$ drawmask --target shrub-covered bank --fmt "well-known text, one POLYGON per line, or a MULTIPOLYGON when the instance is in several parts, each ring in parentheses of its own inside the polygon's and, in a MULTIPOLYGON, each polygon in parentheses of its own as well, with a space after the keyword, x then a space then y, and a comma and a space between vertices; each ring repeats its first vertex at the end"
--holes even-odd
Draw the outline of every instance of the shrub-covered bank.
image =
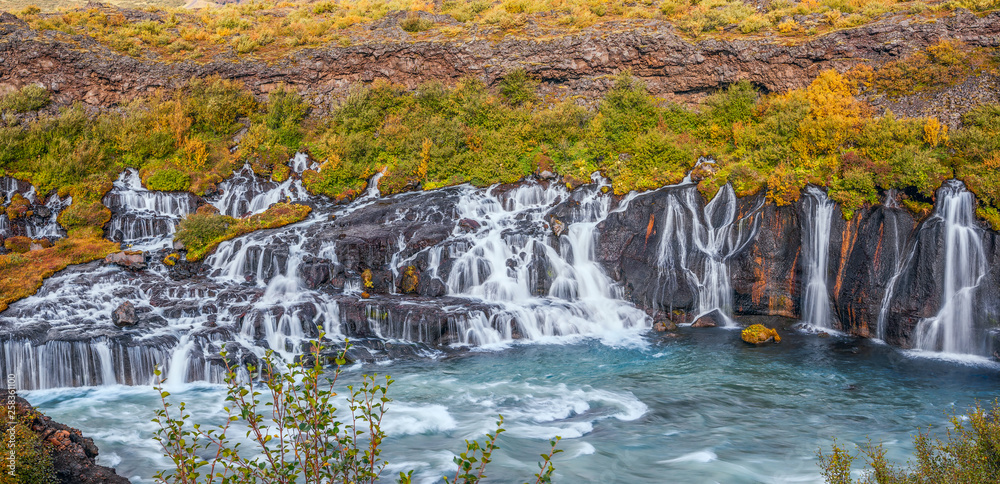
MULTIPOLYGON (((827 186, 848 217, 864 204, 878 202, 881 191, 895 189, 904 192, 908 208, 925 213, 934 189, 947 177, 963 179, 981 200, 980 215, 1000 228, 1000 180, 992 174, 1000 165, 1000 105, 982 105, 965 115, 960 129, 951 130, 934 118, 899 118, 891 113, 877 114, 861 98, 872 93, 891 96, 939 88, 982 73, 997 73, 993 53, 969 48, 947 40, 905 61, 876 69, 860 68, 844 73, 824 71, 805 89, 764 95, 747 83, 735 83, 694 108, 671 104, 650 95, 639 81, 624 73, 614 80, 614 87, 590 109, 570 100, 554 101, 537 95, 537 82, 522 71, 512 72, 493 90, 475 79, 464 79, 451 86, 429 82, 412 91, 384 82, 358 88, 328 109, 329 116, 310 116, 310 101, 283 87, 259 101, 237 82, 215 78, 192 80, 185 89, 155 92, 112 111, 90 114, 79 105, 35 117, 15 116, 13 107, 5 109, 0 133, 0 167, 6 175, 30 180, 42 191, 73 195, 74 204, 60 220, 66 228, 102 226, 109 214, 99 201, 122 168, 138 168, 148 189, 208 192, 237 165, 249 161, 258 173, 281 181, 290 176, 286 161, 295 150, 308 149, 322 167, 302 174, 308 190, 340 199, 356 196, 375 172, 385 170, 383 194, 469 182, 478 185, 511 182, 537 171, 553 171, 572 185, 588 180, 591 172, 600 171, 613 180, 614 191, 646 190, 677 182, 704 156, 717 160, 694 174, 707 197, 729 182, 741 196, 763 191, 778 205, 792 202, 807 182, 827 186)), ((44 98, 33 86, 6 96, 0 106, 39 106, 44 98)))

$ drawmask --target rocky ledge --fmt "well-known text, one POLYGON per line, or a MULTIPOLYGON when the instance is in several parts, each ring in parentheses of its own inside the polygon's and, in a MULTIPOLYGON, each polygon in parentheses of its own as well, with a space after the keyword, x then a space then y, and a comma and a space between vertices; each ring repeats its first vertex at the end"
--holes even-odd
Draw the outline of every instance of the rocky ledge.
MULTIPOLYGON (((61 484, 129 484, 129 480, 116 474, 114 469, 96 464, 98 449, 92 439, 84 436, 79 430, 51 420, 33 408, 28 401, 19 396, 15 396, 14 407, 19 420, 26 422, 30 429, 37 434, 40 440, 49 450, 57 480, 61 484)), ((7 396, 6 388, 2 393, 7 396)))
POLYGON ((993 13, 980 17, 960 8, 954 15, 934 21, 918 21, 902 16, 890 17, 859 28, 841 30, 793 45, 779 38, 750 38, 730 41, 711 39, 691 43, 678 35, 670 23, 661 21, 610 23, 564 36, 540 40, 506 37, 501 40, 476 39, 448 42, 423 42, 386 38, 349 46, 329 45, 292 51, 284 58, 270 62, 241 58, 212 59, 205 63, 183 62, 170 63, 122 55, 89 37, 34 30, 14 15, 0 12, 0 92, 36 82, 51 90, 58 105, 80 100, 95 107, 110 107, 151 89, 180 86, 190 78, 213 75, 242 80, 257 94, 266 93, 281 83, 291 85, 324 107, 330 99, 345 95, 352 84, 385 79, 413 88, 427 80, 453 81, 470 75, 492 84, 514 69, 522 68, 542 80, 543 88, 557 94, 593 97, 612 85, 611 75, 626 70, 645 80, 653 94, 681 101, 695 101, 718 88, 746 79, 767 92, 779 92, 806 86, 820 71, 831 68, 843 71, 859 63, 879 64, 899 59, 945 39, 955 39, 975 47, 1000 47, 1000 14, 993 13))

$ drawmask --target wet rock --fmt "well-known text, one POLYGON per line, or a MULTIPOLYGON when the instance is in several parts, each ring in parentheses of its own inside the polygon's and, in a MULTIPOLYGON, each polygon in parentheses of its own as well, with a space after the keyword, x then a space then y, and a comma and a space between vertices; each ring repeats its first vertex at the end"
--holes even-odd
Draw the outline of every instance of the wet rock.
POLYGON ((135 326, 139 321, 134 305, 130 302, 126 301, 113 311, 111 316, 113 324, 119 327, 126 327, 135 326))
POLYGON ((566 228, 565 224, 561 221, 553 217, 551 220, 551 225, 553 234, 557 237, 561 236, 565 232, 566 228))
POLYGON ((718 310, 714 310, 706 314, 700 316, 692 323, 691 327, 696 328, 706 328, 720 326, 724 326, 726 323, 726 319, 718 310))
POLYGON ((321 259, 310 257, 306 257, 299 266, 298 271, 298 275, 309 289, 314 289, 331 280, 333 267, 331 262, 327 259, 321 259))
POLYGON ((144 254, 140 251, 123 251, 108 255, 105 259, 105 263, 114 264, 133 271, 142 270, 146 268, 146 263, 144 254))
POLYGON ((472 219, 464 218, 458 221, 458 225, 463 231, 468 232, 474 232, 478 230, 481 226, 478 222, 472 219))

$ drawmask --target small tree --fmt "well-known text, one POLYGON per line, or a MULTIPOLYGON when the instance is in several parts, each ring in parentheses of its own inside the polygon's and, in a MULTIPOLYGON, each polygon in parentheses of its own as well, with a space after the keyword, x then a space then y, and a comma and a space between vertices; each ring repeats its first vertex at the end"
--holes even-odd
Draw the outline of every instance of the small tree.
MULTIPOLYGON (((309 352, 294 362, 282 366, 272 351, 268 351, 259 366, 248 365, 249 375, 260 374, 260 380, 239 377, 240 368, 232 364, 225 350, 220 354, 226 366, 227 406, 223 409, 227 417, 223 424, 210 428, 197 423, 188 423, 191 418, 183 402, 176 405, 168 402, 169 392, 164 389, 161 370, 156 369, 157 385, 163 407, 157 410, 153 420, 160 426, 153 436, 173 463, 173 469, 159 472, 155 477, 157 482, 167 484, 222 483, 226 484, 259 483, 271 484, 316 483, 373 484, 379 480, 387 462, 380 457, 382 443, 387 436, 380 426, 391 401, 386 394, 393 381, 389 376, 365 375, 361 387, 346 386, 349 417, 341 421, 332 399, 338 395, 334 389, 345 360, 346 348, 331 359, 321 342, 325 335, 321 332, 317 341, 311 342, 309 352), (253 444, 253 450, 243 449, 229 437, 235 425, 242 425, 253 444), (332 377, 324 377, 328 363, 336 364, 332 377), (269 402, 260 398, 269 392, 269 402)), ((467 451, 453 459, 458 466, 453 483, 474 484, 486 477, 485 470, 497 446, 497 438, 503 432, 501 415, 496 432, 488 434, 484 443, 466 441, 467 451)), ((551 452, 542 455, 535 483, 549 483, 555 470, 551 460, 557 452, 558 436, 551 444, 551 452)), ((413 471, 399 473, 399 483, 410 484, 413 471)))

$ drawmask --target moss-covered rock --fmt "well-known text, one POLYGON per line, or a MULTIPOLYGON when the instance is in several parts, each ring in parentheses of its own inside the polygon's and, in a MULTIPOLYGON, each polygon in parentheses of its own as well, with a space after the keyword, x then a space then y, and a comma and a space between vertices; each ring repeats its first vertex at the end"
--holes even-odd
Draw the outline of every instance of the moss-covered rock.
POLYGON ((781 339, 776 330, 772 328, 768 328, 760 324, 754 324, 744 329, 741 334, 741 339, 747 343, 757 345, 768 343, 770 342, 779 343, 781 339))

